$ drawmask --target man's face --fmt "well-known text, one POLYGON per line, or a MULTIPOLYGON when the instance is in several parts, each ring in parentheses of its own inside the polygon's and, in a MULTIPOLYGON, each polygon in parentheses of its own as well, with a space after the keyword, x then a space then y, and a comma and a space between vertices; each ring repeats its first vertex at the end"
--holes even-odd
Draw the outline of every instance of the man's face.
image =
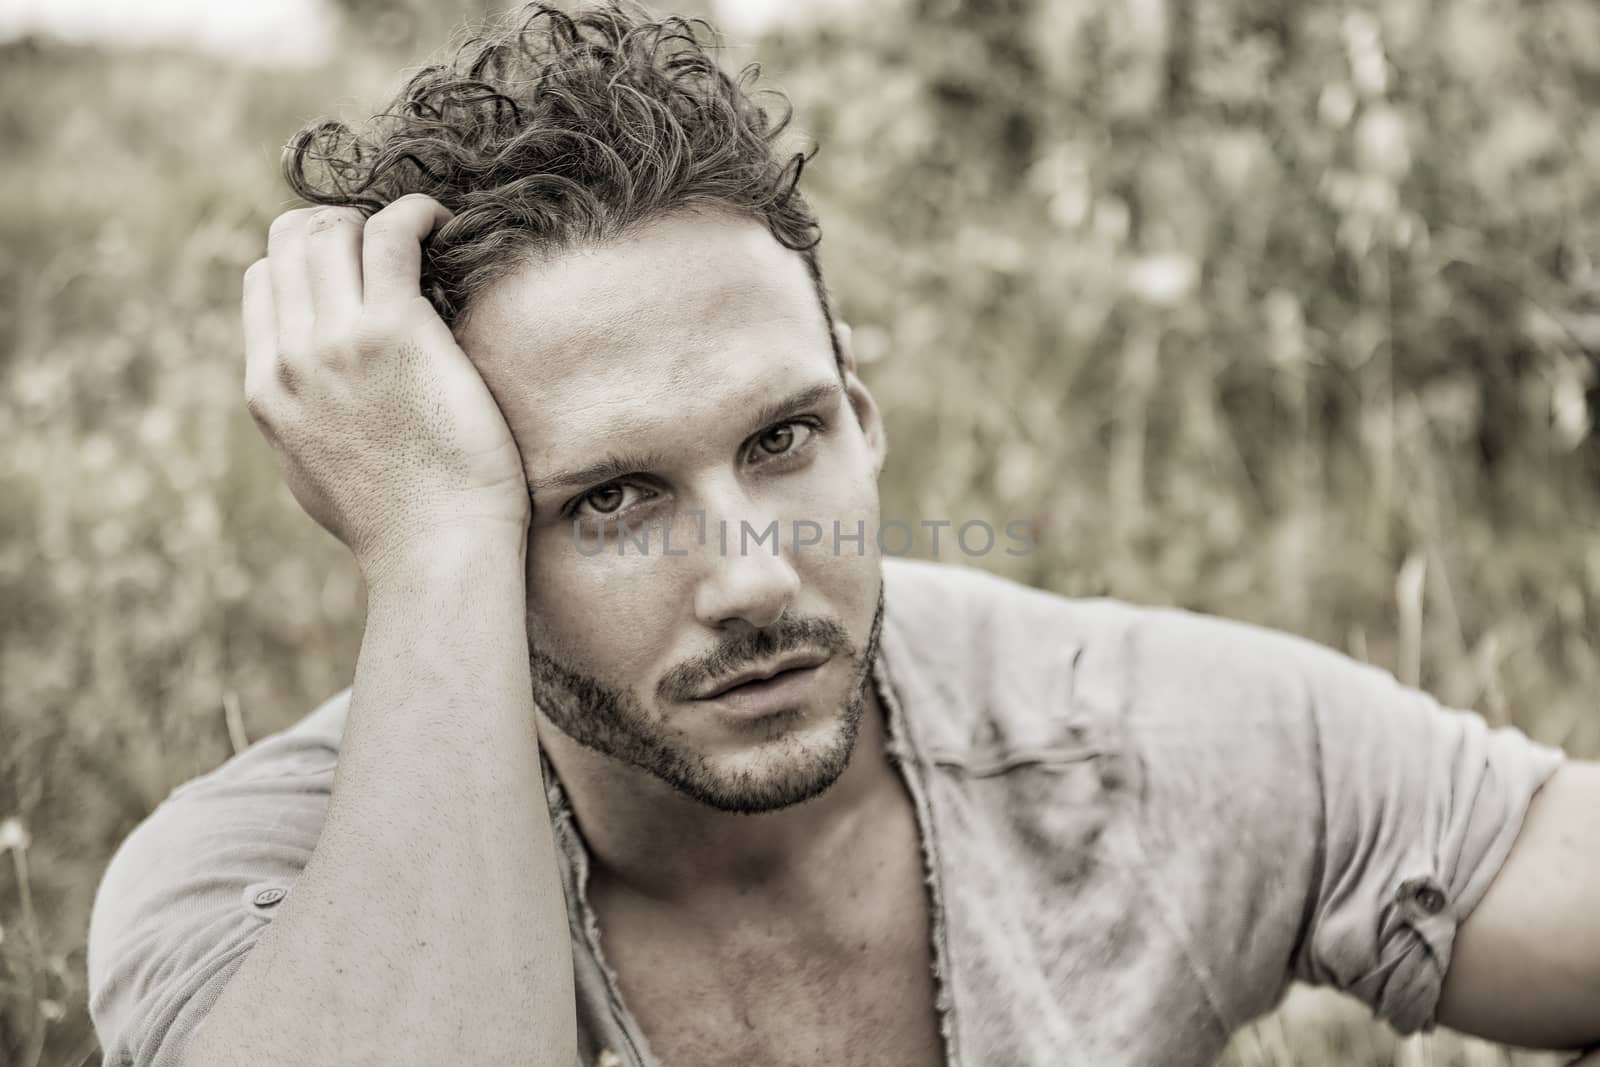
POLYGON ((815 290, 799 255, 780 246, 758 222, 704 215, 671 217, 604 246, 562 252, 519 270, 479 295, 457 336, 505 412, 534 495, 527 563, 529 644, 536 701, 549 723, 585 746, 655 775, 695 799, 730 812, 771 810, 815 796, 844 771, 860 720, 881 611, 877 478, 884 452, 880 419, 848 356, 841 375, 815 290), (783 679, 773 707, 755 709, 713 692, 736 675, 793 659, 820 665, 783 679))

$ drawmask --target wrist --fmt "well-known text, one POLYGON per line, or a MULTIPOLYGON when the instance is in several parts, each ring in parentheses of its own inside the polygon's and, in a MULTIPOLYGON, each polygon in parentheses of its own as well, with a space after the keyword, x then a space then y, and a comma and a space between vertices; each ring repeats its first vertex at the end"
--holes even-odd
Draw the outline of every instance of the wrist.
POLYGON ((442 527, 379 547, 357 559, 368 590, 368 598, 411 597, 440 584, 458 585, 465 581, 483 581, 493 587, 512 588, 519 598, 523 597, 526 527, 511 523, 442 527))

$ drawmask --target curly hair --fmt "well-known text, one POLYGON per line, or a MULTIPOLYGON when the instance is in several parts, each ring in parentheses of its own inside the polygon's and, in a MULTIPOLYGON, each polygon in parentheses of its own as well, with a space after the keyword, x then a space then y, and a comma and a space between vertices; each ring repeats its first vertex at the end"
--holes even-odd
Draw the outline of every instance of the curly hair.
POLYGON ((546 3, 531 3, 465 41, 448 62, 421 68, 363 134, 331 119, 310 124, 293 136, 284 153, 284 175, 295 193, 310 203, 354 207, 368 216, 405 194, 426 193, 455 213, 424 245, 421 289, 447 324, 454 325, 488 284, 541 253, 615 238, 653 219, 678 211, 718 211, 763 222, 776 240, 801 255, 815 285, 832 342, 832 317, 816 256, 821 227, 796 185, 815 147, 784 157, 777 144, 791 117, 788 101, 775 90, 752 91, 761 71, 752 63, 734 80, 715 62, 716 32, 703 19, 653 18, 626 0, 610 0, 568 14, 546 3), (755 100, 764 93, 782 102, 782 114, 773 119, 755 100))

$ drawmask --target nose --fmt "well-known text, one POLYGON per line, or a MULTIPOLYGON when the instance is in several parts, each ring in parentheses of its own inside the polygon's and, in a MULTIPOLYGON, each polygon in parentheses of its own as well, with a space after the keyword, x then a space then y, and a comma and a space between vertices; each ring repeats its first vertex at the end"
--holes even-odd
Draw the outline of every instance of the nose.
POLYGON ((696 589, 694 606, 697 618, 707 626, 725 628, 741 623, 760 629, 773 625, 793 601, 799 589, 800 581, 788 553, 781 549, 775 554, 766 546, 752 547, 747 553, 731 543, 725 555, 714 552, 712 563, 696 589))

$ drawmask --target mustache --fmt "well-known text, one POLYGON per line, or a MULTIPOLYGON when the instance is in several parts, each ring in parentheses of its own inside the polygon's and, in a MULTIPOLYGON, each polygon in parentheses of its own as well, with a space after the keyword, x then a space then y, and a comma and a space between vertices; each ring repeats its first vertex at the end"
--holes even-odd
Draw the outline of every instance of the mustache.
POLYGON ((827 618, 781 619, 765 629, 730 637, 705 656, 675 666, 664 675, 658 687, 661 696, 670 700, 689 700, 713 681, 781 655, 797 652, 813 652, 831 655, 851 655, 854 648, 844 627, 835 620, 827 618))

